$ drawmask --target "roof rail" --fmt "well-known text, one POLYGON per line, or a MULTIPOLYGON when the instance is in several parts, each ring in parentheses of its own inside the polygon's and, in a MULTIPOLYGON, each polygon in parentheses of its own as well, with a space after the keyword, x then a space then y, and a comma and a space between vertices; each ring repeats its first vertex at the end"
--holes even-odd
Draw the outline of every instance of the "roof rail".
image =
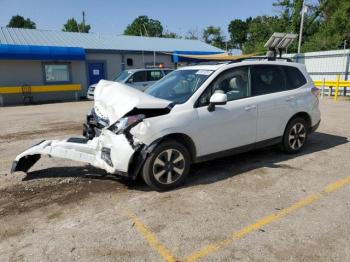
POLYGON ((205 61, 197 62, 193 62, 189 64, 190 66, 193 65, 213 65, 226 64, 232 61, 228 60, 219 60, 217 61, 205 61))
POLYGON ((294 61, 289 58, 277 57, 260 56, 253 56, 255 57, 250 57, 240 58, 230 61, 229 64, 240 62, 248 60, 259 60, 257 61, 266 60, 270 61, 283 60, 288 62, 292 62, 294 61))

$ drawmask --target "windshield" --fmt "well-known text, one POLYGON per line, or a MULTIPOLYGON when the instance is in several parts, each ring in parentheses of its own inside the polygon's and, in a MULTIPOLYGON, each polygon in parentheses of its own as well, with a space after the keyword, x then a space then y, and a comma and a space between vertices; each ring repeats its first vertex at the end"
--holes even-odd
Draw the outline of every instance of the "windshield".
POLYGON ((112 81, 121 82, 122 82, 128 78, 132 73, 132 71, 130 71, 124 70, 126 71, 121 71, 120 74, 112 81))
POLYGON ((186 102, 198 89, 204 82, 212 73, 214 71, 202 70, 176 70, 166 76, 147 89, 145 92, 155 97, 164 99, 169 100, 175 103, 180 104, 186 102))

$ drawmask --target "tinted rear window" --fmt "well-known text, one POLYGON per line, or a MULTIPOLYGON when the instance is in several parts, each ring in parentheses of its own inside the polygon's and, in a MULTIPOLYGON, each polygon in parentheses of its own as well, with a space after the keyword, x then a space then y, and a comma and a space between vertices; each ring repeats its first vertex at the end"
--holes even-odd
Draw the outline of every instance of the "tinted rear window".
POLYGON ((281 67, 276 65, 257 65, 251 67, 251 95, 254 96, 262 95, 272 93, 284 91, 286 90, 286 79, 285 74, 281 67))
POLYGON ((162 78, 162 72, 159 70, 153 70, 151 71, 147 71, 147 81, 157 81, 162 78))
POLYGON ((307 82, 304 76, 300 71, 300 70, 294 67, 291 67, 283 66, 283 71, 284 69, 287 79, 287 89, 289 90, 298 88, 302 86, 307 82))

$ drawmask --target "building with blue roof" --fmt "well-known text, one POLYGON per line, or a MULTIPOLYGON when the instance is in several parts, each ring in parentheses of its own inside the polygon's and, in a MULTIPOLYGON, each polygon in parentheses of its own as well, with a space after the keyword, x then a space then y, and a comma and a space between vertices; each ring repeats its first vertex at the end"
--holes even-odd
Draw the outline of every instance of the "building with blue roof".
POLYGON ((0 27, 0 105, 17 104, 21 103, 29 85, 34 102, 80 99, 85 96, 89 85, 96 83, 101 79, 107 79, 111 80, 124 69, 141 68, 155 65, 173 68, 182 58, 177 54, 214 54, 223 53, 224 51, 197 40, 176 39, 114 35, 104 35, 96 33, 79 33, 43 30, 0 27))

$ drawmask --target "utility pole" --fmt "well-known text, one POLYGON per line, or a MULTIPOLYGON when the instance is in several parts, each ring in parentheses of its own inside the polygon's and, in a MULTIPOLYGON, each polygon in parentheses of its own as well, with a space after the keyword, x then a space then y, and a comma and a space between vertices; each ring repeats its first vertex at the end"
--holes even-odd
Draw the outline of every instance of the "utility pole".
POLYGON ((82 32, 85 32, 85 13, 86 12, 82 11, 82 23, 83 27, 82 25, 83 29, 82 27, 82 32))
POLYGON ((307 7, 304 2, 303 0, 301 15, 301 20, 299 36, 298 50, 298 54, 302 53, 301 52, 301 50, 302 36, 303 32, 304 16, 307 11, 307 7))
MULTIPOLYGON (((144 54, 144 50, 142 47, 142 55, 143 67, 145 67, 145 59, 144 54)), ((143 44, 143 40, 142 37, 143 39, 142 29, 140 29, 140 33, 141 39, 142 44, 143 44)), ((142 46, 143 48, 143 45, 142 46)))

